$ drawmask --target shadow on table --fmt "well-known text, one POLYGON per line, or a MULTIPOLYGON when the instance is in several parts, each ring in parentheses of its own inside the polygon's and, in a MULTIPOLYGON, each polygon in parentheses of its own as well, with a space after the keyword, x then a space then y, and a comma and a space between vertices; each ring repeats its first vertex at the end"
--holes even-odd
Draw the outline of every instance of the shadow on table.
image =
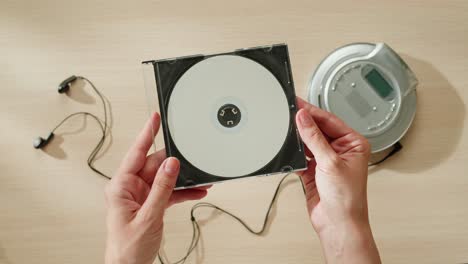
POLYGON ((64 150, 61 145, 64 141, 63 136, 60 134, 55 134, 53 139, 44 147, 41 150, 48 155, 54 158, 62 160, 66 159, 67 156, 65 151, 64 150))
MULTIPOLYGON (((66 159, 67 156, 65 151, 61 146, 64 140, 64 136, 78 134, 86 130, 88 124, 87 123, 88 118, 83 115, 77 115, 76 117, 72 117, 72 119, 79 118, 84 118, 81 124, 78 128, 71 130, 64 131, 60 127, 57 134, 56 132, 54 138, 43 150, 44 152, 50 156, 60 160, 66 159)), ((66 93, 69 97, 79 102, 87 104, 91 104, 96 102, 95 99, 84 91, 85 82, 81 79, 77 79, 71 89, 66 93)), ((103 96, 107 106, 108 123, 107 124, 108 128, 105 142, 102 148, 96 156, 96 160, 99 160, 108 151, 111 146, 113 142, 112 129, 113 123, 112 106, 109 100, 104 96, 103 96)), ((99 107, 96 111, 98 117, 104 114, 102 111, 100 115, 98 112, 103 110, 99 109, 99 107)), ((90 148, 96 144, 97 140, 95 141, 90 142, 90 148)), ((97 134, 96 139, 100 138, 101 134, 97 134)), ((100 118, 103 123, 104 119, 100 118)), ((93 122, 95 120, 91 119, 93 122)), ((97 123, 93 125, 97 125, 97 123)))
POLYGON ((58 159, 62 160, 66 159, 67 155, 62 146, 61 146, 64 141, 64 136, 77 134, 84 131, 86 129, 87 125, 87 120, 84 116, 80 115, 82 116, 77 116, 74 118, 82 118, 83 120, 78 128, 71 130, 67 130, 62 132, 56 133, 55 133, 54 137, 50 143, 43 148, 42 151, 52 157, 58 159))
MULTIPOLYGON (((204 263, 205 259, 205 252, 203 236, 202 228, 207 224, 220 216, 225 214, 217 210, 210 208, 203 208, 206 210, 211 210, 210 214, 198 220, 197 221, 200 227, 199 242, 193 253, 195 256, 195 263, 199 264, 204 263)), ((268 221, 266 224, 264 232, 261 236, 268 236, 271 226, 271 225, 275 218, 277 213, 277 202, 272 207, 269 216, 268 221)), ((294 177, 285 180, 280 189, 277 198, 281 195, 282 190, 286 188, 292 184, 297 184, 298 178, 294 177)), ((269 204, 264 207, 266 208, 261 208, 261 224, 263 224, 264 217, 269 204)), ((245 223, 255 231, 259 231, 262 226, 260 225, 256 225, 254 226, 249 223, 245 223)), ((241 231, 249 232, 239 223, 235 222, 235 224, 239 224, 238 227, 241 231)), ((227 221, 237 221, 229 217, 227 221)), ((237 216, 238 216, 237 212, 229 211, 232 213, 237 216)), ((244 217, 240 216, 238 217, 242 219, 244 217)), ((183 255, 185 255, 185 251, 183 255)))
MULTIPOLYGON (((77 79, 73 84, 71 88, 67 91, 66 95, 73 100, 85 104, 94 104, 96 101, 94 95, 95 97, 94 91, 86 91, 85 86, 86 88, 86 83, 85 81, 81 79, 77 79), (93 92, 93 95, 92 95, 88 92, 93 92)), ((89 89, 93 89, 90 86, 89 89)))
POLYGON ((5 264, 12 264, 14 263, 10 261, 6 255, 5 250, 0 243, 0 263, 5 264))
POLYGON ((387 168, 393 170, 412 173, 420 172, 433 168, 448 158, 453 153, 457 146, 463 133, 465 113, 465 104, 454 88, 442 73, 437 70, 431 63, 408 56, 402 55, 403 58, 414 72, 419 81, 417 89, 417 112, 413 123, 407 134, 401 141, 403 148, 401 151, 381 164, 370 168, 369 173, 377 171, 381 168, 387 168), (422 111, 431 113, 431 115, 421 115, 422 111), (437 141, 437 146, 432 143, 437 141))

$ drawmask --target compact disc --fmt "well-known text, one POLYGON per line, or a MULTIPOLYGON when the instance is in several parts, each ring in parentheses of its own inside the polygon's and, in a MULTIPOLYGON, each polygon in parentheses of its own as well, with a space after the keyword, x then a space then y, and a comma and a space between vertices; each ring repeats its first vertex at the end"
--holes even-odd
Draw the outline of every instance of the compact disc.
POLYGON ((284 90, 275 76, 268 70, 257 62, 241 56, 229 55, 217 55, 200 61, 189 69, 179 78, 172 91, 168 104, 167 119, 170 135, 176 147, 186 160, 199 169, 210 174, 223 177, 236 177, 250 174, 266 166, 280 151, 288 134, 290 123, 290 115, 288 102, 284 90))

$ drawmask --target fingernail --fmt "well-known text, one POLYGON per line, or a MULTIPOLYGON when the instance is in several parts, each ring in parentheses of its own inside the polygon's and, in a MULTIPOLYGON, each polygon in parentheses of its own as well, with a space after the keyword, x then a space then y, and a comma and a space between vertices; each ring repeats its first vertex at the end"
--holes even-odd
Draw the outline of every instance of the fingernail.
POLYGON ((302 111, 300 114, 299 118, 302 125, 305 126, 311 126, 313 123, 312 117, 305 111, 302 111))
POLYGON ((166 159, 164 165, 164 169, 166 173, 168 173, 172 174, 176 173, 179 168, 179 163, 177 159, 172 157, 166 159))

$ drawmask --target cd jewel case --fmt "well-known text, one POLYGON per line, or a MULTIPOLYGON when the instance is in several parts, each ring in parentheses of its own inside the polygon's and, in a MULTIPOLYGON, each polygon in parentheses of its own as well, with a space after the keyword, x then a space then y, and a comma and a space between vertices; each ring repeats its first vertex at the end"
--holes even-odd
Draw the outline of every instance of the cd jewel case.
POLYGON ((303 145, 299 137, 294 120, 297 108, 287 44, 265 46, 236 50, 232 52, 208 55, 198 55, 143 62, 145 85, 150 112, 160 111, 162 128, 167 157, 172 156, 180 160, 181 166, 176 189, 188 188, 251 176, 262 176, 306 169, 306 161, 303 145))

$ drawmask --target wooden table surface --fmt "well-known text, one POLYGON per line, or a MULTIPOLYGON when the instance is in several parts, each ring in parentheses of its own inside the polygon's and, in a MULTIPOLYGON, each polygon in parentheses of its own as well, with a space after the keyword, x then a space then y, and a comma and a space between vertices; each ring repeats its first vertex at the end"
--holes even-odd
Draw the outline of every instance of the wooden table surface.
MULTIPOLYGON (((195 54, 230 51, 238 48, 286 42, 289 48, 297 94, 305 97, 307 81, 319 62, 336 47, 353 42, 386 42, 403 56, 420 80, 416 120, 403 142, 404 150, 380 166, 371 169, 368 186, 371 223, 384 263, 468 263, 468 134, 465 129, 468 94, 468 1, 462 1, 215 1, 48 1, 0 0, 0 264, 36 263, 102 263, 105 243, 105 212, 103 189, 107 181, 86 168, 86 159, 99 137, 99 130, 93 121, 76 118, 61 129, 52 143, 44 151, 32 149, 32 138, 45 136, 58 121, 69 113, 83 110, 101 113, 101 105, 88 85, 77 83, 68 96, 56 94, 57 83, 73 73, 90 78, 112 103, 113 121, 112 142, 95 165, 110 175, 114 172, 127 149, 147 118, 147 109, 140 62, 144 60, 195 54)), ((281 193, 271 226, 263 237, 253 237, 226 216, 214 214, 208 209, 199 212, 199 218, 203 219, 201 247, 188 263, 324 263, 319 242, 307 218, 301 185, 292 177, 281 193)), ((256 227, 260 225, 269 200, 280 176, 230 182, 215 186, 205 200, 231 210, 256 227)), ((189 210, 193 202, 169 208, 166 218, 165 252, 173 261, 184 254, 191 237, 189 210)))

